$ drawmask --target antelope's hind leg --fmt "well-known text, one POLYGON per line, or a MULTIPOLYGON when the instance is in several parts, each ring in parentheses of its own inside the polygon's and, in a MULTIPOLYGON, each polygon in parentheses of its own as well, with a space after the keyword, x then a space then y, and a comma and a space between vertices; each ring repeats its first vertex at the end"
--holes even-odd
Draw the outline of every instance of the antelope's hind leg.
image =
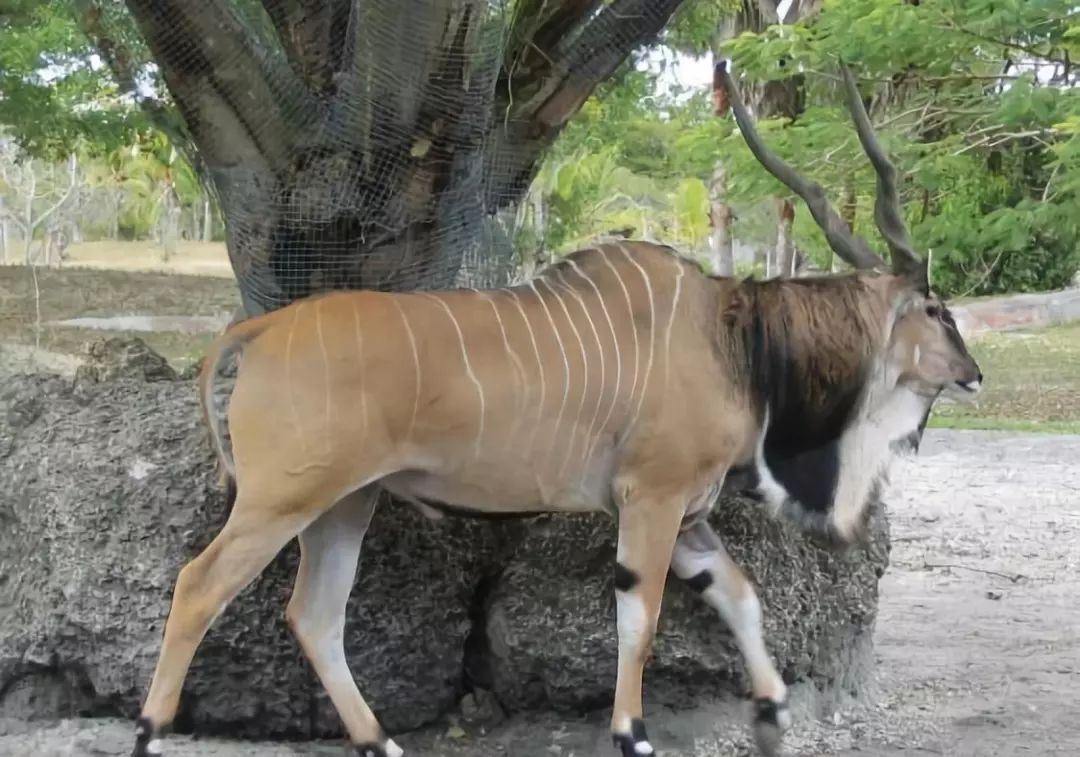
POLYGON ((359 691, 346 661, 343 639, 347 602, 354 583, 362 542, 375 509, 379 488, 370 486, 343 499, 308 527, 299 537, 301 559, 293 592, 286 612, 289 624, 332 701, 348 732, 356 757, 401 757, 403 750, 383 732, 375 716, 359 691))
POLYGON ((758 748, 765 756, 778 754, 784 731, 790 726, 791 718, 788 710, 786 688, 765 647, 762 630, 760 602, 751 584, 726 551, 720 539, 708 524, 702 520, 683 531, 676 542, 671 569, 718 612, 730 628, 747 667, 751 681, 754 711, 753 727, 758 748))
POLYGON ((618 637, 619 641, 617 682, 611 725, 614 744, 624 757, 638 757, 655 754, 647 736, 643 718, 642 685, 644 666, 649 658, 660 612, 662 596, 674 544, 683 510, 681 501, 652 501, 635 498, 624 503, 619 514, 619 534, 615 581, 618 637))
POLYGON ((241 487, 229 518, 220 532, 202 552, 181 569, 176 580, 159 656, 149 691, 137 722, 133 757, 152 757, 161 754, 161 738, 175 718, 184 681, 195 653, 210 626, 233 598, 258 576, 285 544, 297 535, 311 519, 310 511, 299 507, 269 507, 272 501, 257 498, 241 487))

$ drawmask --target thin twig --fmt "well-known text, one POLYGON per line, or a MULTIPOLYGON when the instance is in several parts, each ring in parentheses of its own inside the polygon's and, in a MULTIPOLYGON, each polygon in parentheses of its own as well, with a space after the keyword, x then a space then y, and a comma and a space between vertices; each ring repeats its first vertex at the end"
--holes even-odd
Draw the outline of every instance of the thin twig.
POLYGON ((968 566, 946 563, 942 564, 928 563, 924 562, 923 567, 926 569, 959 569, 1003 578, 1008 580, 1015 584, 1026 577, 1022 574, 1010 574, 968 566))

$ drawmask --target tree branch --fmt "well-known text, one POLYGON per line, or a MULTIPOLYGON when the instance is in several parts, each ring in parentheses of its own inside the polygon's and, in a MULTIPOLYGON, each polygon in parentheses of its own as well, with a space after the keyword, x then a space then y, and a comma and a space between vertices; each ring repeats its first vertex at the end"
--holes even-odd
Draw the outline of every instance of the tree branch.
POLYGON ((130 95, 149 119, 152 125, 162 131, 193 165, 200 163, 194 142, 178 114, 166 103, 156 97, 144 96, 138 90, 135 78, 133 57, 128 47, 106 31, 102 9, 97 0, 75 0, 76 20, 82 31, 96 48, 109 68, 121 92, 130 95))
POLYGON ((290 64, 295 73, 302 78, 312 92, 320 95, 332 93, 334 76, 338 66, 347 27, 350 3, 330 0, 262 0, 262 5, 272 23, 290 64))
MULTIPOLYGON (((503 106, 504 124, 494 147, 487 156, 488 164, 502 181, 492 181, 486 198, 492 207, 501 207, 509 197, 518 195, 532 178, 539 157, 602 81, 609 78, 634 50, 655 39, 684 0, 614 0, 598 13, 581 13, 592 4, 585 0, 573 3, 578 23, 588 20, 579 32, 567 31, 551 49, 536 48, 533 68, 510 65, 499 82, 498 102, 503 106)), ((568 15, 557 23, 564 30, 570 19, 568 15)))
POLYGON ((127 5, 151 51, 197 145, 211 166, 267 167, 280 174, 288 168, 293 136, 301 132, 305 121, 318 109, 304 86, 287 66, 278 65, 261 53, 250 31, 222 0, 127 0, 127 5))

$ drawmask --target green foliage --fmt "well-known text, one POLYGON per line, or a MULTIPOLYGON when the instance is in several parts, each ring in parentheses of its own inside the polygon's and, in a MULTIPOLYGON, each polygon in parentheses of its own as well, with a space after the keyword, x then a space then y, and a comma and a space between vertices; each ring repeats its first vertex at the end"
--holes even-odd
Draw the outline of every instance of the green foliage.
POLYGON ((56 159, 76 150, 104 154, 131 140, 136 131, 145 127, 145 120, 139 112, 121 99, 109 73, 76 23, 72 2, 63 0, 8 0, 0 22, 0 124, 24 150, 39 157, 56 159))

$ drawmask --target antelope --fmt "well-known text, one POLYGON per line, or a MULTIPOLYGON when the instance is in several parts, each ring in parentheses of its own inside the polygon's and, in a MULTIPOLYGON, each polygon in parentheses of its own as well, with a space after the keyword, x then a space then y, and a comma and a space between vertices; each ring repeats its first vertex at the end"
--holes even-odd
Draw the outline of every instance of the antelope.
POLYGON ((724 78, 742 134, 765 167, 807 203, 836 253, 862 271, 803 279, 755 281, 710 276, 668 247, 624 240, 571 253, 526 283, 502 289, 400 292, 352 291, 318 295, 232 326, 209 351, 199 382, 200 399, 225 479, 236 491, 228 521, 207 548, 179 571, 154 676, 136 724, 134 757, 160 754, 191 660, 211 623, 292 538, 298 538, 302 556, 285 616, 344 723, 353 753, 361 757, 400 757, 404 750, 385 733, 355 683, 342 648, 345 609, 378 493, 384 490, 430 514, 439 510, 508 514, 608 511, 618 522, 614 575, 619 653, 610 732, 623 757, 654 754, 643 720, 642 681, 669 570, 699 593, 729 626, 749 672, 755 738, 762 754, 775 754, 790 723, 786 687, 765 646, 758 595, 705 520, 723 487, 742 486, 771 510, 845 545, 860 540, 870 503, 895 453, 916 447, 932 405, 941 394, 968 398, 980 390, 982 375, 941 299, 930 291, 926 262, 913 250, 902 223, 894 168, 878 144, 852 75, 843 69, 849 104, 862 145, 877 171, 876 222, 891 252, 891 269, 841 222, 819 186, 805 181, 764 146, 725 69, 724 78), (222 364, 237 356, 239 365, 227 409, 215 402, 222 364))

